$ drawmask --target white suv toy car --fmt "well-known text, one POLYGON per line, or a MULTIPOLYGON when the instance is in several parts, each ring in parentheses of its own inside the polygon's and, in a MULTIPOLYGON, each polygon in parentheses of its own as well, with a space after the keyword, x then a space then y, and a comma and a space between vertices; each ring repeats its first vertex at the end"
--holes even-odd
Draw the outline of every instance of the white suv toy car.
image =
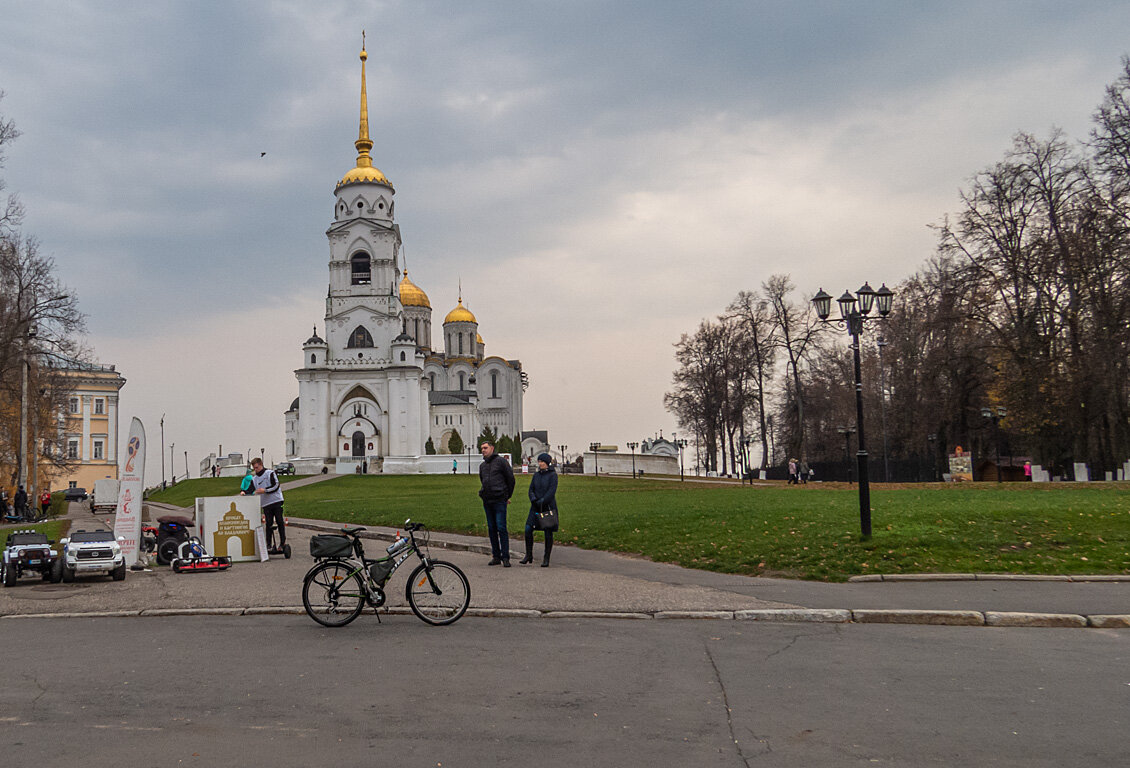
POLYGON ((116 581, 124 580, 126 573, 125 558, 120 545, 120 539, 116 539, 111 531, 103 530, 94 531, 78 530, 60 541, 64 551, 55 564, 59 576, 63 582, 73 582, 76 576, 93 573, 110 575, 116 581))

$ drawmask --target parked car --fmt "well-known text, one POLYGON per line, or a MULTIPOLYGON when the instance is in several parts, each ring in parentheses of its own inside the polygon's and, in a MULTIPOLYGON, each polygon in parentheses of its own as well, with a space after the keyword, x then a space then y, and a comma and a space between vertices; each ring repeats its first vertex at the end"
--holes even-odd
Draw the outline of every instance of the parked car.
POLYGON ((52 548, 53 542, 49 540, 45 534, 31 530, 17 530, 9 533, 5 543, 0 564, 0 579, 5 587, 13 586, 20 577, 30 572, 40 573, 44 581, 57 581, 54 565, 58 558, 58 552, 52 548))
POLYGON ((97 574, 108 574, 116 581, 124 580, 126 573, 125 558, 120 545, 121 539, 116 539, 111 531, 105 530, 90 531, 77 530, 68 538, 61 539, 62 556, 55 560, 53 581, 73 582, 76 575, 97 574))
POLYGON ((86 500, 88 495, 86 489, 82 487, 73 487, 65 490, 64 497, 65 501, 70 502, 86 500))
POLYGON ((273 469, 276 475, 295 475, 295 467, 293 463, 289 462, 282 462, 275 465, 273 469))

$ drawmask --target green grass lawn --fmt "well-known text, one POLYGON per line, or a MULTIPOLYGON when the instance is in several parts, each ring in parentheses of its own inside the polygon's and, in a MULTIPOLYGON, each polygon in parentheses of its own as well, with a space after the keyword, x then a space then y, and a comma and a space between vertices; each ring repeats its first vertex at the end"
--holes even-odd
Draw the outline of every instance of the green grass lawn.
MULTIPOLYGON (((561 525, 557 540, 588 548, 639 554, 658 561, 723 572, 838 581, 859 573, 998 572, 1039 574, 1130 573, 1130 484, 998 484, 871 486, 873 539, 859 542, 858 490, 834 484, 748 486, 563 476, 558 491, 561 525)), ((352 524, 398 526, 409 517, 438 530, 486 536, 476 476, 370 476, 343 476, 286 492, 286 514, 352 524)), ((238 493, 238 478, 190 480, 151 498, 190 507, 195 496, 238 493)), ((526 517, 528 476, 519 475, 508 526, 519 542, 526 517)))
POLYGON ((0 548, 6 541, 9 533, 16 530, 31 530, 46 534, 49 540, 55 541, 57 546, 59 540, 69 532, 71 520, 56 519, 36 524, 10 524, 0 525, 0 548))

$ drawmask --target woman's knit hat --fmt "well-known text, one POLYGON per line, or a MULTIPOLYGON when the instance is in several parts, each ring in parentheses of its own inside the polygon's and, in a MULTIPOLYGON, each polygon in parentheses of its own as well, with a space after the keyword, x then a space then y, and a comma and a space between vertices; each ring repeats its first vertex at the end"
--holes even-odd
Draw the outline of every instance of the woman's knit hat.
POLYGON ((551 456, 547 453, 541 453, 537 458, 537 462, 544 462, 548 465, 552 465, 553 461, 551 456))

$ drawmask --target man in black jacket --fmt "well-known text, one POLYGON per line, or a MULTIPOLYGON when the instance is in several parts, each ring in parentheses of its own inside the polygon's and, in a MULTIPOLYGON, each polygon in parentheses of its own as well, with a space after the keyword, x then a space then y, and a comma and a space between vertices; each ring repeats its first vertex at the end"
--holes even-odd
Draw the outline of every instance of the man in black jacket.
POLYGON ((480 448, 483 458, 479 471, 481 486, 479 494, 482 499, 486 515, 492 555, 488 565, 497 565, 501 563, 504 567, 510 567, 509 548, 509 538, 506 523, 507 506, 515 486, 515 478, 509 461, 497 454, 493 445, 488 442, 483 442, 480 448))

